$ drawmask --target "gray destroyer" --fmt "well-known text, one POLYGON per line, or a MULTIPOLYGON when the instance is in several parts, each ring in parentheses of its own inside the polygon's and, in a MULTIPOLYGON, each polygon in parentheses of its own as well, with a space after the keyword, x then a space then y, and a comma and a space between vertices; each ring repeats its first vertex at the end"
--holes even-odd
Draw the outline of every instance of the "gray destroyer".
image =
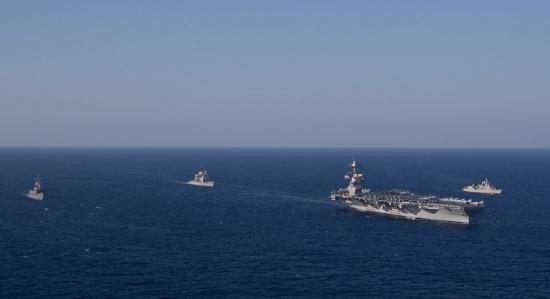
POLYGON ((214 181, 211 180, 209 176, 207 171, 204 169, 200 169, 197 174, 195 174, 194 178, 186 183, 186 184, 191 185, 205 187, 214 187, 214 181))
POLYGON ((350 181, 349 185, 331 193, 330 199, 344 202, 348 206, 360 211, 392 216, 414 220, 417 219, 463 224, 469 224, 470 220, 470 216, 484 207, 484 201, 476 201, 454 198, 440 198, 433 196, 423 196, 414 194, 408 191, 398 190, 392 190, 380 192, 375 192, 371 191, 365 187, 365 175, 358 170, 359 164, 354 160, 350 165, 349 173, 344 177, 350 181))
POLYGON ((27 196, 28 198, 41 201, 44 199, 44 190, 43 190, 41 181, 39 176, 37 173, 33 187, 33 188, 28 191, 27 196))

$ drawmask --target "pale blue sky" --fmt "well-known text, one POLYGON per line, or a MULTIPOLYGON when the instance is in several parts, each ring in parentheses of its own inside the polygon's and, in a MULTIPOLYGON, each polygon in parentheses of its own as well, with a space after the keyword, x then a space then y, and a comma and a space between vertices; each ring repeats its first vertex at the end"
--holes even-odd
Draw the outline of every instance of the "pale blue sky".
POLYGON ((419 147, 550 147, 550 1, 46 1, 14 1, 0 1, 0 146, 354 146, 419 147))

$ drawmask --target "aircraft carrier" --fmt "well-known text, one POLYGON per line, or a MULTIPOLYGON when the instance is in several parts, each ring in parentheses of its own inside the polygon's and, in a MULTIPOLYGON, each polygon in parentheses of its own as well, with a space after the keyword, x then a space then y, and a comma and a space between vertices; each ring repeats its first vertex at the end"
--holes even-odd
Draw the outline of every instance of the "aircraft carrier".
POLYGON ((422 196, 414 194, 408 191, 398 190, 393 190, 378 192, 371 191, 365 187, 365 175, 358 170, 359 164, 354 160, 350 165, 349 172, 344 177, 350 181, 348 186, 331 193, 331 199, 341 201, 353 208, 360 211, 392 216, 414 220, 424 220, 445 222, 461 224, 470 224, 470 216, 484 207, 484 201, 476 201, 447 197, 449 198, 441 198, 433 196, 422 196))

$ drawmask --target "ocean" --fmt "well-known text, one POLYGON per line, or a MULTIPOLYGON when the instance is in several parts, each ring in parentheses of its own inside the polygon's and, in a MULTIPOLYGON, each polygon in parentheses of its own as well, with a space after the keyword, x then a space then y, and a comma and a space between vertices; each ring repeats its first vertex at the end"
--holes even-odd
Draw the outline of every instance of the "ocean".
POLYGON ((487 149, 167 149, 0 148, 0 298, 27 297, 254 297, 451 297, 550 297, 550 150, 487 149), (469 226, 405 220, 360 213, 328 199, 329 193, 347 184, 343 177, 352 158, 362 163, 370 190, 406 189, 415 193, 463 197, 486 201, 486 207, 472 218, 469 226), (460 193, 461 187, 486 178, 503 190, 503 195, 487 196, 460 193), (201 167, 206 167, 217 185, 212 189, 183 185, 201 167), (23 195, 31 186, 37 172, 43 179, 47 197, 42 202, 30 200, 23 195))

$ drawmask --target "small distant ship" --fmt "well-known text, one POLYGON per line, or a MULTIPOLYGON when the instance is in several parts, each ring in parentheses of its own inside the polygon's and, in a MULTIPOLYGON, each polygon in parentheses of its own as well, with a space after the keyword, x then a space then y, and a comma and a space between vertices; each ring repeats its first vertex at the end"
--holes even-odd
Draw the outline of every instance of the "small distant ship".
POLYGON ((40 178, 38 174, 37 175, 32 189, 30 189, 27 195, 30 198, 36 200, 43 200, 44 198, 44 191, 42 188, 42 186, 40 178))
POLYGON ((209 178, 208 173, 205 169, 200 169, 196 175, 195 173, 194 179, 191 180, 186 183, 189 185, 199 186, 206 187, 214 187, 214 181, 213 181, 209 178))
POLYGON ((420 196, 407 191, 393 189, 388 191, 376 192, 371 191, 364 186, 365 175, 358 170, 359 164, 354 160, 350 165, 350 169, 345 178, 351 181, 347 187, 331 193, 331 199, 343 202, 350 207, 360 211, 392 216, 414 220, 417 219, 463 224, 469 224, 471 216, 485 206, 483 201, 476 201, 454 198, 440 198, 433 196, 420 196))
POLYGON ((473 193, 488 194, 492 195, 495 194, 500 194, 502 193, 502 189, 498 189, 493 186, 489 183, 487 178, 485 178, 482 182, 478 184, 474 184, 467 186, 462 189, 464 192, 473 193))

